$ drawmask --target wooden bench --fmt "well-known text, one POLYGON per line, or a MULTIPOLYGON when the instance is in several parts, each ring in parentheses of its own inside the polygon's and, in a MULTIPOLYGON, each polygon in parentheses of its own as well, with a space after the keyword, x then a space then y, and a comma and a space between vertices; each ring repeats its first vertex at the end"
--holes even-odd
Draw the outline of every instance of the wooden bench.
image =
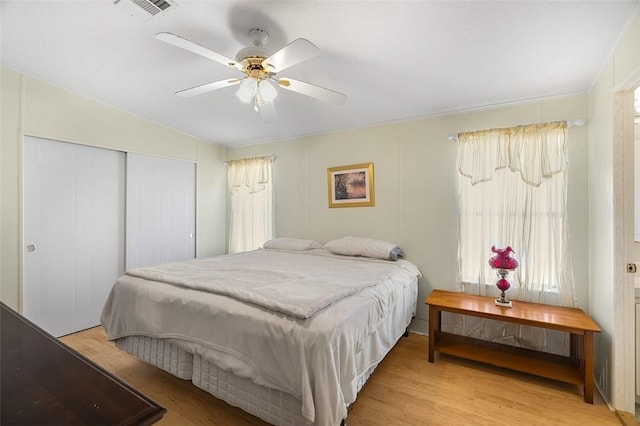
POLYGON ((593 333, 602 331, 597 324, 580 309, 524 302, 514 301, 512 308, 496 306, 493 298, 439 290, 435 290, 424 301, 429 307, 429 337, 428 358, 429 362, 434 362, 434 351, 439 352, 560 381, 580 385, 584 387, 584 402, 593 403, 593 333), (570 356, 564 356, 528 349, 520 348, 448 333, 441 330, 441 315, 442 311, 561 331, 570 333, 570 356))

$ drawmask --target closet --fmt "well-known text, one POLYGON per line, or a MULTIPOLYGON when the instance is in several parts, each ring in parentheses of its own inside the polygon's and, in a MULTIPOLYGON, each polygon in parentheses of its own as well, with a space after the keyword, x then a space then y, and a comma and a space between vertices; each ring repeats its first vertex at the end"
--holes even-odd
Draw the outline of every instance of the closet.
POLYGON ((195 257, 195 163, 135 154, 33 137, 25 135, 23 145, 22 304, 24 316, 56 337, 98 325, 104 302, 115 280, 129 267, 195 257))
POLYGON ((151 156, 128 153, 127 158, 126 193, 126 267, 129 268, 191 258, 195 258, 195 168, 193 163, 151 156))

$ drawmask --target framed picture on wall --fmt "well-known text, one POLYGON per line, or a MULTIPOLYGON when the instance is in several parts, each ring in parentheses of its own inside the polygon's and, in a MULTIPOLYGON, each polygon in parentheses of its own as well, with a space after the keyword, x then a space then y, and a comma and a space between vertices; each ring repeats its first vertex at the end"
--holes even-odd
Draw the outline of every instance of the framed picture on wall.
POLYGON ((328 180, 328 188, 329 208, 342 207, 357 207, 374 206, 374 178, 373 163, 364 163, 359 164, 328 168, 327 174, 328 180))

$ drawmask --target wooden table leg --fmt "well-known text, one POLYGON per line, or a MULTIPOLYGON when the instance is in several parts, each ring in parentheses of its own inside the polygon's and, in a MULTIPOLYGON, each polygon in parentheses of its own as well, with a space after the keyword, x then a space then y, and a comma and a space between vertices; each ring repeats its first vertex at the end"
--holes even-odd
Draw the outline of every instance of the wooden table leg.
POLYGON ((433 306, 429 306, 429 332, 428 355, 428 361, 432 363, 434 362, 435 338, 436 332, 440 330, 440 312, 437 308, 433 306))
POLYGON ((593 353, 594 347, 593 336, 593 332, 589 331, 585 331, 584 340, 584 352, 583 356, 584 362, 584 401, 593 404, 593 395, 594 391, 593 376, 593 353))

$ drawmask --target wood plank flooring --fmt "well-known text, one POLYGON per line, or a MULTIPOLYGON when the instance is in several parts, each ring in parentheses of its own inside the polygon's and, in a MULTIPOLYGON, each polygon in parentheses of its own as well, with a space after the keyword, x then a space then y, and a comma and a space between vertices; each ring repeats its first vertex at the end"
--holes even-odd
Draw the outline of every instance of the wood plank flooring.
MULTIPOLYGON (((468 361, 445 355, 436 355, 436 363, 427 363, 427 337, 410 333, 409 338, 402 338, 373 374, 351 408, 347 419, 349 426, 487 425, 496 426, 529 425, 562 425, 601 426, 622 424, 615 413, 610 410, 596 390, 593 405, 583 403, 581 387, 468 361)), ((266 423, 219 400, 192 385, 189 381, 178 379, 123 352, 107 341, 101 326, 60 338, 67 344, 150 397, 168 410, 158 425, 218 425, 223 426, 266 425, 266 423)))

